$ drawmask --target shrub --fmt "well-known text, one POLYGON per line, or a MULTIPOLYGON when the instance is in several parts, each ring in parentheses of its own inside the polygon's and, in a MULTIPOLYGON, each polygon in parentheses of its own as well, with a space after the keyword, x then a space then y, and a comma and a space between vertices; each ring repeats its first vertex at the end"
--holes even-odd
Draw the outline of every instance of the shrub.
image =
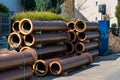
POLYGON ((0 5, 0 13, 8 13, 9 11, 9 10, 5 5, 1 4, 0 5))
POLYGON ((51 12, 45 12, 31 11, 27 11, 29 12, 24 12, 13 15, 12 18, 14 20, 20 20, 24 18, 28 18, 34 20, 39 20, 44 21, 44 20, 48 21, 53 20, 61 20, 66 21, 66 19, 65 19, 59 15, 51 12))

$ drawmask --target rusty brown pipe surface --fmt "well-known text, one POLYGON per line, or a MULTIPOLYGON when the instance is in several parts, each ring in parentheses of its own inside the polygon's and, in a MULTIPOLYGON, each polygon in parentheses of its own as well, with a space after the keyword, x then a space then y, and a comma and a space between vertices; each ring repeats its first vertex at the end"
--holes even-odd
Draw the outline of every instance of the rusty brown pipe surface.
POLYGON ((74 31, 75 30, 74 25, 76 24, 72 21, 71 21, 67 23, 67 26, 70 31, 74 31))
POLYGON ((74 42, 75 41, 77 37, 75 32, 74 31, 70 31, 70 29, 68 32, 69 36, 69 40, 70 42, 74 42))
POLYGON ((18 21, 14 21, 12 25, 12 30, 15 32, 20 32, 19 27, 19 25, 20 21, 16 20, 18 21))
POLYGON ((99 45, 99 41, 94 41, 96 42, 91 42, 83 43, 79 42, 75 44, 75 50, 78 54, 79 53, 90 50, 95 49, 98 47, 99 47, 100 43, 99 45))
POLYGON ((69 58, 57 60, 50 63, 50 72, 54 75, 59 75, 66 71, 70 70, 68 69, 73 69, 73 68, 87 64, 92 62, 92 56, 89 54, 88 53, 78 56, 74 56, 69 58))
POLYGON ((44 76, 48 74, 49 68, 49 64, 53 61, 61 59, 59 58, 52 58, 54 59, 42 60, 37 60, 33 66, 34 73, 38 76, 44 76))
POLYGON ((26 67, 24 68, 19 68, 11 70, 9 70, 5 72, 0 73, 0 80, 29 80, 33 75, 32 69, 30 67, 26 67))
MULTIPOLYGON (((40 48, 36 49, 37 48, 34 49, 37 53, 38 56, 43 56, 50 55, 56 53, 54 54, 58 54, 58 52, 61 52, 66 51, 66 45, 62 44, 58 44, 56 45, 52 45, 40 48)), ((24 47, 19 51, 22 52, 25 50, 31 48, 29 47, 24 47)))
POLYGON ((92 58, 96 58, 99 54, 99 53, 98 49, 94 49, 94 50, 87 51, 88 54, 89 52, 92 56, 92 58))
POLYGON ((29 19, 24 18, 26 19, 22 19, 20 23, 19 28, 21 33, 26 35, 29 34, 33 32, 39 32, 40 30, 43 31, 53 31, 57 30, 57 31, 61 30, 65 30, 69 27, 67 27, 67 23, 63 21, 33 21, 29 19))
POLYGON ((44 34, 40 34, 42 35, 38 34, 34 34, 36 35, 31 34, 27 35, 24 36, 24 41, 25 45, 29 46, 33 46, 37 44, 50 43, 60 42, 68 39, 69 37, 70 36, 66 33, 51 33, 47 34, 48 33, 44 34))
POLYGON ((21 34, 14 32, 10 33, 10 35, 8 37, 8 41, 9 45, 13 48, 17 48, 20 47, 23 41, 22 36, 21 34))
POLYGON ((98 23, 94 22, 86 22, 82 20, 79 20, 75 22, 75 30, 78 32, 83 32, 87 30, 98 30, 98 25, 99 27, 98 23))
POLYGON ((67 49, 66 50, 67 55, 68 54, 72 54, 73 53, 75 48, 72 42, 66 41, 68 42, 64 42, 64 44, 65 44, 67 49))
POLYGON ((31 65, 33 65, 36 60, 37 60, 37 54, 34 50, 30 49, 26 49, 28 50, 25 50, 21 53, 15 53, 17 52, 13 53, 11 53, 7 52, 9 53, 4 53, 0 54, 0 71, 1 71, 12 68, 22 66, 24 66, 28 64, 31 65))
POLYGON ((89 31, 85 31, 87 32, 77 32, 76 35, 77 33, 77 38, 79 41, 83 41, 87 40, 100 38, 100 34, 101 35, 99 31, 93 31, 95 32, 89 31))

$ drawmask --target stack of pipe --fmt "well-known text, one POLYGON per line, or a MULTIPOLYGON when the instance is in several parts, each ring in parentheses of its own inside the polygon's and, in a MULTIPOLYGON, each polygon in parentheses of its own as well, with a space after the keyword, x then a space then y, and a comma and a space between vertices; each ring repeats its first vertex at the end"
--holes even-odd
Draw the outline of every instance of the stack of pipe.
POLYGON ((27 49, 23 51, 24 52, 19 53, 15 51, 4 51, 0 53, 0 79, 3 80, 17 80, 30 79, 32 77, 33 73, 32 68, 28 66, 32 66, 35 62, 37 60, 37 56, 35 51, 31 49, 27 49))
POLYGON ((21 79, 30 78, 32 75, 31 67, 32 67, 35 74, 39 76, 44 76, 50 73, 54 75, 61 75, 61 74, 77 67, 91 63, 93 58, 94 58, 98 55, 98 51, 97 48, 99 47, 99 43, 98 38, 100 37, 100 33, 98 29, 98 23, 88 22, 87 22, 80 20, 75 22, 71 21, 67 23, 68 22, 60 21, 36 21, 25 18, 20 21, 15 21, 12 26, 12 28, 13 32, 8 36, 8 44, 18 52, 1 52, 0 57, 1 55, 0 61, 2 65, 0 68, 0 71, 2 71, 1 75, 0 73, 0 78, 8 80, 8 78, 13 79, 21 79), (19 73, 18 76, 14 77, 12 76, 17 73, 19 73), (12 72, 15 73, 12 75, 8 75, 12 72), (9 74, 7 74, 5 70, 8 70, 9 74), (5 78, 4 75, 8 76, 5 78))

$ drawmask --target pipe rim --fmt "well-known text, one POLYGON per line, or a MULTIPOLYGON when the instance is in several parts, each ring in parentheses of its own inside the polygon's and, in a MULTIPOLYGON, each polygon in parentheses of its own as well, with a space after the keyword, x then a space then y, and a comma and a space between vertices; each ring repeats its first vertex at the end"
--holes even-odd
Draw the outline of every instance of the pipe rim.
POLYGON ((30 47, 24 46, 26 47, 22 47, 19 52, 22 52, 27 49, 30 49, 30 47))
POLYGON ((75 23, 72 21, 71 21, 67 23, 67 26, 70 31, 74 31, 75 29, 75 25, 74 27, 75 23), (72 29, 71 26, 70 25, 72 25, 72 29))
POLYGON ((69 41, 72 42, 74 42, 76 39, 76 33, 73 31, 69 30, 68 33, 69 37, 69 41), (72 37, 71 33, 75 36, 74 37, 72 40, 71 37, 72 39, 71 35, 72 37))
POLYGON ((81 53, 85 51, 85 47, 84 43, 80 43, 82 42, 75 44, 75 50, 77 53, 81 53), (80 52, 77 48, 77 46, 80 46, 78 45, 82 46, 82 48, 80 52))
POLYGON ((85 32, 78 32, 76 33, 77 35, 78 40, 83 42, 84 41, 87 39, 87 34, 86 36, 85 32), (79 37, 82 36, 83 36, 84 34, 84 38, 79 37), (81 34, 81 35, 80 36, 80 34, 81 34))
POLYGON ((33 25, 32 20, 28 19, 29 18, 25 18, 20 21, 19 29, 22 34, 27 35, 31 33, 32 33, 33 29, 33 25), (23 30, 24 25, 23 27, 23 25, 27 22, 28 22, 30 26, 30 29, 26 31, 27 30, 23 30))
POLYGON ((26 46, 30 46, 29 47, 34 45, 35 43, 35 37, 31 34, 27 35, 25 35, 24 38, 24 42, 26 46), (33 38, 32 39, 31 43, 30 41, 26 41, 26 39, 29 40, 31 39, 29 37, 33 38))
POLYGON ((47 63, 43 60, 37 60, 33 66, 33 69, 36 75, 41 76, 45 76, 48 72, 49 71, 48 67, 49 67, 47 63), (43 73, 38 71, 37 68, 38 70, 37 65, 38 67, 38 63, 42 63, 44 65, 44 69, 45 69, 43 73))
POLYGON ((63 69, 61 64, 57 61, 54 61, 50 63, 50 71, 53 75, 57 75, 61 74, 63 69), (53 72, 51 66, 52 68, 53 64, 57 64, 58 67, 59 65, 59 70, 57 72, 53 72))
POLYGON ((79 32, 84 32, 86 29, 86 22, 82 20, 78 20, 75 22, 75 26, 74 26, 76 31, 79 32), (78 28, 78 26, 76 26, 80 23, 81 23, 85 26, 82 27, 82 29, 78 28))
POLYGON ((12 30, 15 32, 19 32, 19 25, 20 21, 16 20, 18 21, 14 21, 12 25, 12 30), (17 29, 15 28, 17 25, 17 29))
POLYGON ((26 50, 22 51, 22 53, 26 52, 31 53, 32 57, 33 55, 34 61, 34 62, 38 60, 38 56, 36 50, 32 49, 33 48, 27 48, 29 49, 24 49, 26 50))
POLYGON ((22 39, 20 34, 15 32, 12 32, 8 37, 8 41, 9 45, 13 48, 18 48, 22 43, 22 39), (18 36, 16 37, 20 40, 19 41, 17 44, 17 45, 12 41, 12 37, 15 37, 13 36, 18 36))

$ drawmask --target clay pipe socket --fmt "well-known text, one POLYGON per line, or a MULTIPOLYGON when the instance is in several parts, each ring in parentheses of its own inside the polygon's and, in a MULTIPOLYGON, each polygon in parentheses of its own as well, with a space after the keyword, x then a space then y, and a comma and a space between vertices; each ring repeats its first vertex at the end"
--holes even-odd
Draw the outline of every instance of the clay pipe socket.
POLYGON ((19 25, 20 21, 14 21, 12 25, 12 30, 15 32, 19 32, 17 33, 21 32, 19 30, 19 25))
POLYGON ((18 34, 20 33, 12 32, 8 37, 8 41, 9 45, 13 48, 19 48, 21 45, 23 40, 22 39, 22 35, 18 34))
POLYGON ((88 53, 78 56, 74 56, 69 58, 57 60, 58 61, 54 61, 50 63, 50 70, 51 74, 55 75, 59 75, 66 71, 69 71, 71 69, 84 65, 92 62, 92 56, 89 54, 88 53))
POLYGON ((69 40, 70 42, 74 42, 76 39, 76 33, 73 31, 68 30, 70 31, 68 31, 69 35, 69 40))
POLYGON ((76 33, 77 37, 78 40, 82 42, 86 41, 85 40, 98 39, 99 39, 101 34, 99 33, 101 32, 97 31, 92 32, 88 31, 89 32, 78 32, 76 33))
POLYGON ((24 37, 24 41, 25 45, 29 46, 33 46, 37 44, 50 43, 54 43, 64 41, 68 39, 68 34, 66 34, 68 33, 64 34, 60 33, 62 34, 58 33, 51 33, 47 34, 48 33, 44 34, 40 34, 42 35, 37 34, 33 35, 34 34, 25 35, 24 37))
POLYGON ((32 66, 37 59, 37 53, 32 49, 29 49, 25 50, 21 53, 13 52, 15 53, 7 52, 9 53, 4 53, 0 54, 0 60, 1 62, 0 61, 1 66, 0 67, 0 71, 1 71, 12 68, 19 67, 24 65, 28 65, 32 66))
POLYGON ((66 50, 67 55, 68 54, 72 54, 74 51, 74 46, 72 42, 64 42, 64 44, 65 44, 67 49, 66 50))
POLYGON ((1 72, 0 75, 0 79, 3 80, 29 80, 33 75, 32 69, 30 67, 26 67, 24 68, 20 68, 8 70, 4 72, 1 72))
POLYGON ((78 42, 80 43, 75 44, 75 50, 77 53, 81 53, 85 51, 91 50, 99 47, 99 42, 97 41, 95 42, 84 43, 78 42))
POLYGON ((34 73, 38 76, 44 76, 48 74, 49 70, 49 66, 50 62, 61 59, 59 58, 52 58, 54 59, 42 60, 37 60, 33 66, 34 73))
POLYGON ((22 19, 20 22, 19 29, 22 34, 27 35, 33 32, 39 32, 40 30, 43 31, 57 31, 64 30, 68 29, 67 26, 66 22, 62 21, 33 21, 29 19, 25 18, 26 19, 22 19))
POLYGON ((83 32, 87 30, 98 30, 98 23, 94 22, 86 22, 82 20, 79 20, 75 22, 75 30, 78 32, 83 32))
POLYGON ((70 31, 74 31, 75 30, 74 25, 76 24, 72 21, 71 21, 67 23, 67 26, 70 31))

